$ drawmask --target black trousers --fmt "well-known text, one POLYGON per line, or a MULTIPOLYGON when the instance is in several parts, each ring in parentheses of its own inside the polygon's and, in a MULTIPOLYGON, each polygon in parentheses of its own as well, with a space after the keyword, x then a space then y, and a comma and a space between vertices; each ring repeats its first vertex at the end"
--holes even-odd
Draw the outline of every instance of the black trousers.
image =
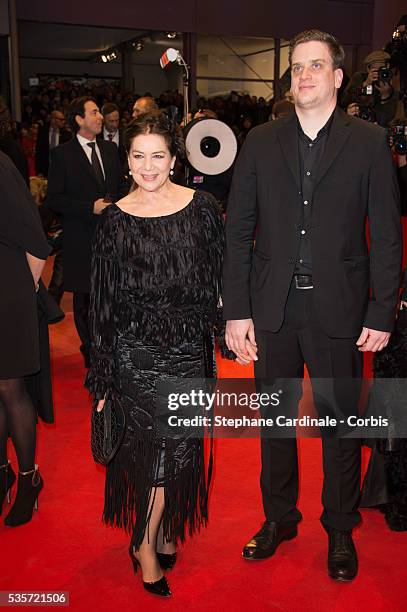
POLYGON ((55 255, 52 276, 48 287, 48 291, 53 297, 59 306, 64 292, 63 287, 63 272, 62 255, 62 251, 60 248, 55 255))
POLYGON ((73 311, 75 324, 81 343, 80 349, 84 357, 86 366, 89 362, 90 348, 90 336, 88 320, 88 315, 90 299, 90 293, 74 292, 73 295, 73 311))
MULTIPOLYGON (((307 366, 310 378, 347 379, 361 379, 363 372, 363 357, 356 347, 356 338, 339 339, 328 337, 320 326, 314 303, 313 289, 297 289, 292 283, 286 306, 284 323, 279 331, 274 333, 255 329, 259 360, 255 364, 255 375, 261 385, 263 381, 271 382, 277 378, 289 378, 302 379, 304 374, 304 362, 307 366)), ((361 455, 360 439, 329 437, 323 437, 322 442, 324 481, 322 495, 323 510, 321 521, 326 529, 351 530, 361 521, 359 512, 361 455)), ((286 523, 298 522, 302 518, 297 506, 299 485, 297 443, 295 438, 275 438, 261 436, 261 457, 262 461, 261 486, 264 511, 267 520, 286 523)), ((287 410, 297 412, 301 391, 301 384, 291 385, 291 407, 287 410)), ((357 414, 357 405, 341 406, 342 410, 351 414, 357 414)), ((322 404, 313 384, 314 402, 319 410, 322 404)), ((346 396, 353 398, 352 392, 346 396)), ((287 393, 284 397, 287 406, 287 393)), ((323 405, 321 410, 325 414, 323 405)))

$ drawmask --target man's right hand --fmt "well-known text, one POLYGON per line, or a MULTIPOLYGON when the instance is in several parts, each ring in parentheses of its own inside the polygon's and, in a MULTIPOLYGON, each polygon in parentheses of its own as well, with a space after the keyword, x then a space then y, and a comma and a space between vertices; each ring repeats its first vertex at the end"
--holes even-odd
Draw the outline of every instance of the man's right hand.
POLYGON ((245 319, 241 320, 228 320, 226 326, 225 340, 229 349, 235 353, 237 357, 236 361, 242 365, 246 365, 253 361, 257 361, 257 345, 255 339, 254 325, 252 319, 245 319))
POLYGON ((378 77, 379 71, 378 73, 378 68, 373 68, 369 70, 367 77, 363 84, 363 87, 369 86, 373 84, 373 82, 378 81, 378 77))
POLYGON ((111 202, 105 202, 104 198, 100 198, 94 202, 93 213, 96 214, 101 214, 105 208, 111 204, 111 202))

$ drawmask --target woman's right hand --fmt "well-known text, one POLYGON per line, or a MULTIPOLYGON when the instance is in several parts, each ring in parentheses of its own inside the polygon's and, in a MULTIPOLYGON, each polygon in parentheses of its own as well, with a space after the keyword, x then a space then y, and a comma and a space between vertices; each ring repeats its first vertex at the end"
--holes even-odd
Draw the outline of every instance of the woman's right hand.
POLYGON ((97 412, 101 412, 102 411, 104 407, 105 399, 100 399, 102 400, 99 400, 97 407, 97 412))

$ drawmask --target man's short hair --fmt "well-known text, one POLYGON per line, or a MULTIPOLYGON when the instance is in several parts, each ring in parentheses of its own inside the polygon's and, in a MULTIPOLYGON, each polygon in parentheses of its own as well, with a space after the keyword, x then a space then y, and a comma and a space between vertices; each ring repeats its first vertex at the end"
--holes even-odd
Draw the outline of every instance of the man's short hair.
POLYGON ((109 102, 104 104, 101 110, 103 117, 117 111, 117 112, 121 112, 119 110, 119 108, 115 103, 111 103, 109 102))
POLYGON ((51 113, 50 115, 51 119, 52 117, 56 117, 58 115, 62 115, 62 119, 63 118, 65 119, 63 111, 58 109, 54 109, 51 113))
POLYGON ((310 29, 299 33, 290 40, 289 47, 289 64, 292 65, 292 56, 295 49, 298 45, 307 42, 315 41, 324 43, 328 45, 334 69, 343 68, 345 56, 344 50, 337 39, 332 35, 326 32, 316 29, 310 29))
POLYGON ((80 127, 76 120, 77 114, 83 118, 85 117, 85 104, 89 101, 96 103, 95 99, 89 96, 82 96, 76 98, 72 100, 68 107, 66 115, 67 121, 74 134, 79 131, 80 127))

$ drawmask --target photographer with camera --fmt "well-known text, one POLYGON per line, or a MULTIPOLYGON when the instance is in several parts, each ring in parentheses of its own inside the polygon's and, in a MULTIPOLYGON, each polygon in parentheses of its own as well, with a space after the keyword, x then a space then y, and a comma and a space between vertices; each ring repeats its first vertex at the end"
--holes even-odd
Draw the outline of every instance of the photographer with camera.
POLYGON ((405 113, 407 110, 407 28, 407 15, 403 15, 400 19, 392 35, 392 39, 384 49, 390 54, 390 65, 398 74, 400 82, 400 98, 403 102, 405 113))
POLYGON ((394 117, 396 112, 398 99, 398 93, 392 85, 392 80, 393 74, 389 67, 390 55, 384 51, 379 50, 371 52, 365 59, 364 63, 368 72, 356 72, 352 77, 341 98, 341 106, 351 115, 358 116, 366 120, 377 123, 385 128, 394 117))

